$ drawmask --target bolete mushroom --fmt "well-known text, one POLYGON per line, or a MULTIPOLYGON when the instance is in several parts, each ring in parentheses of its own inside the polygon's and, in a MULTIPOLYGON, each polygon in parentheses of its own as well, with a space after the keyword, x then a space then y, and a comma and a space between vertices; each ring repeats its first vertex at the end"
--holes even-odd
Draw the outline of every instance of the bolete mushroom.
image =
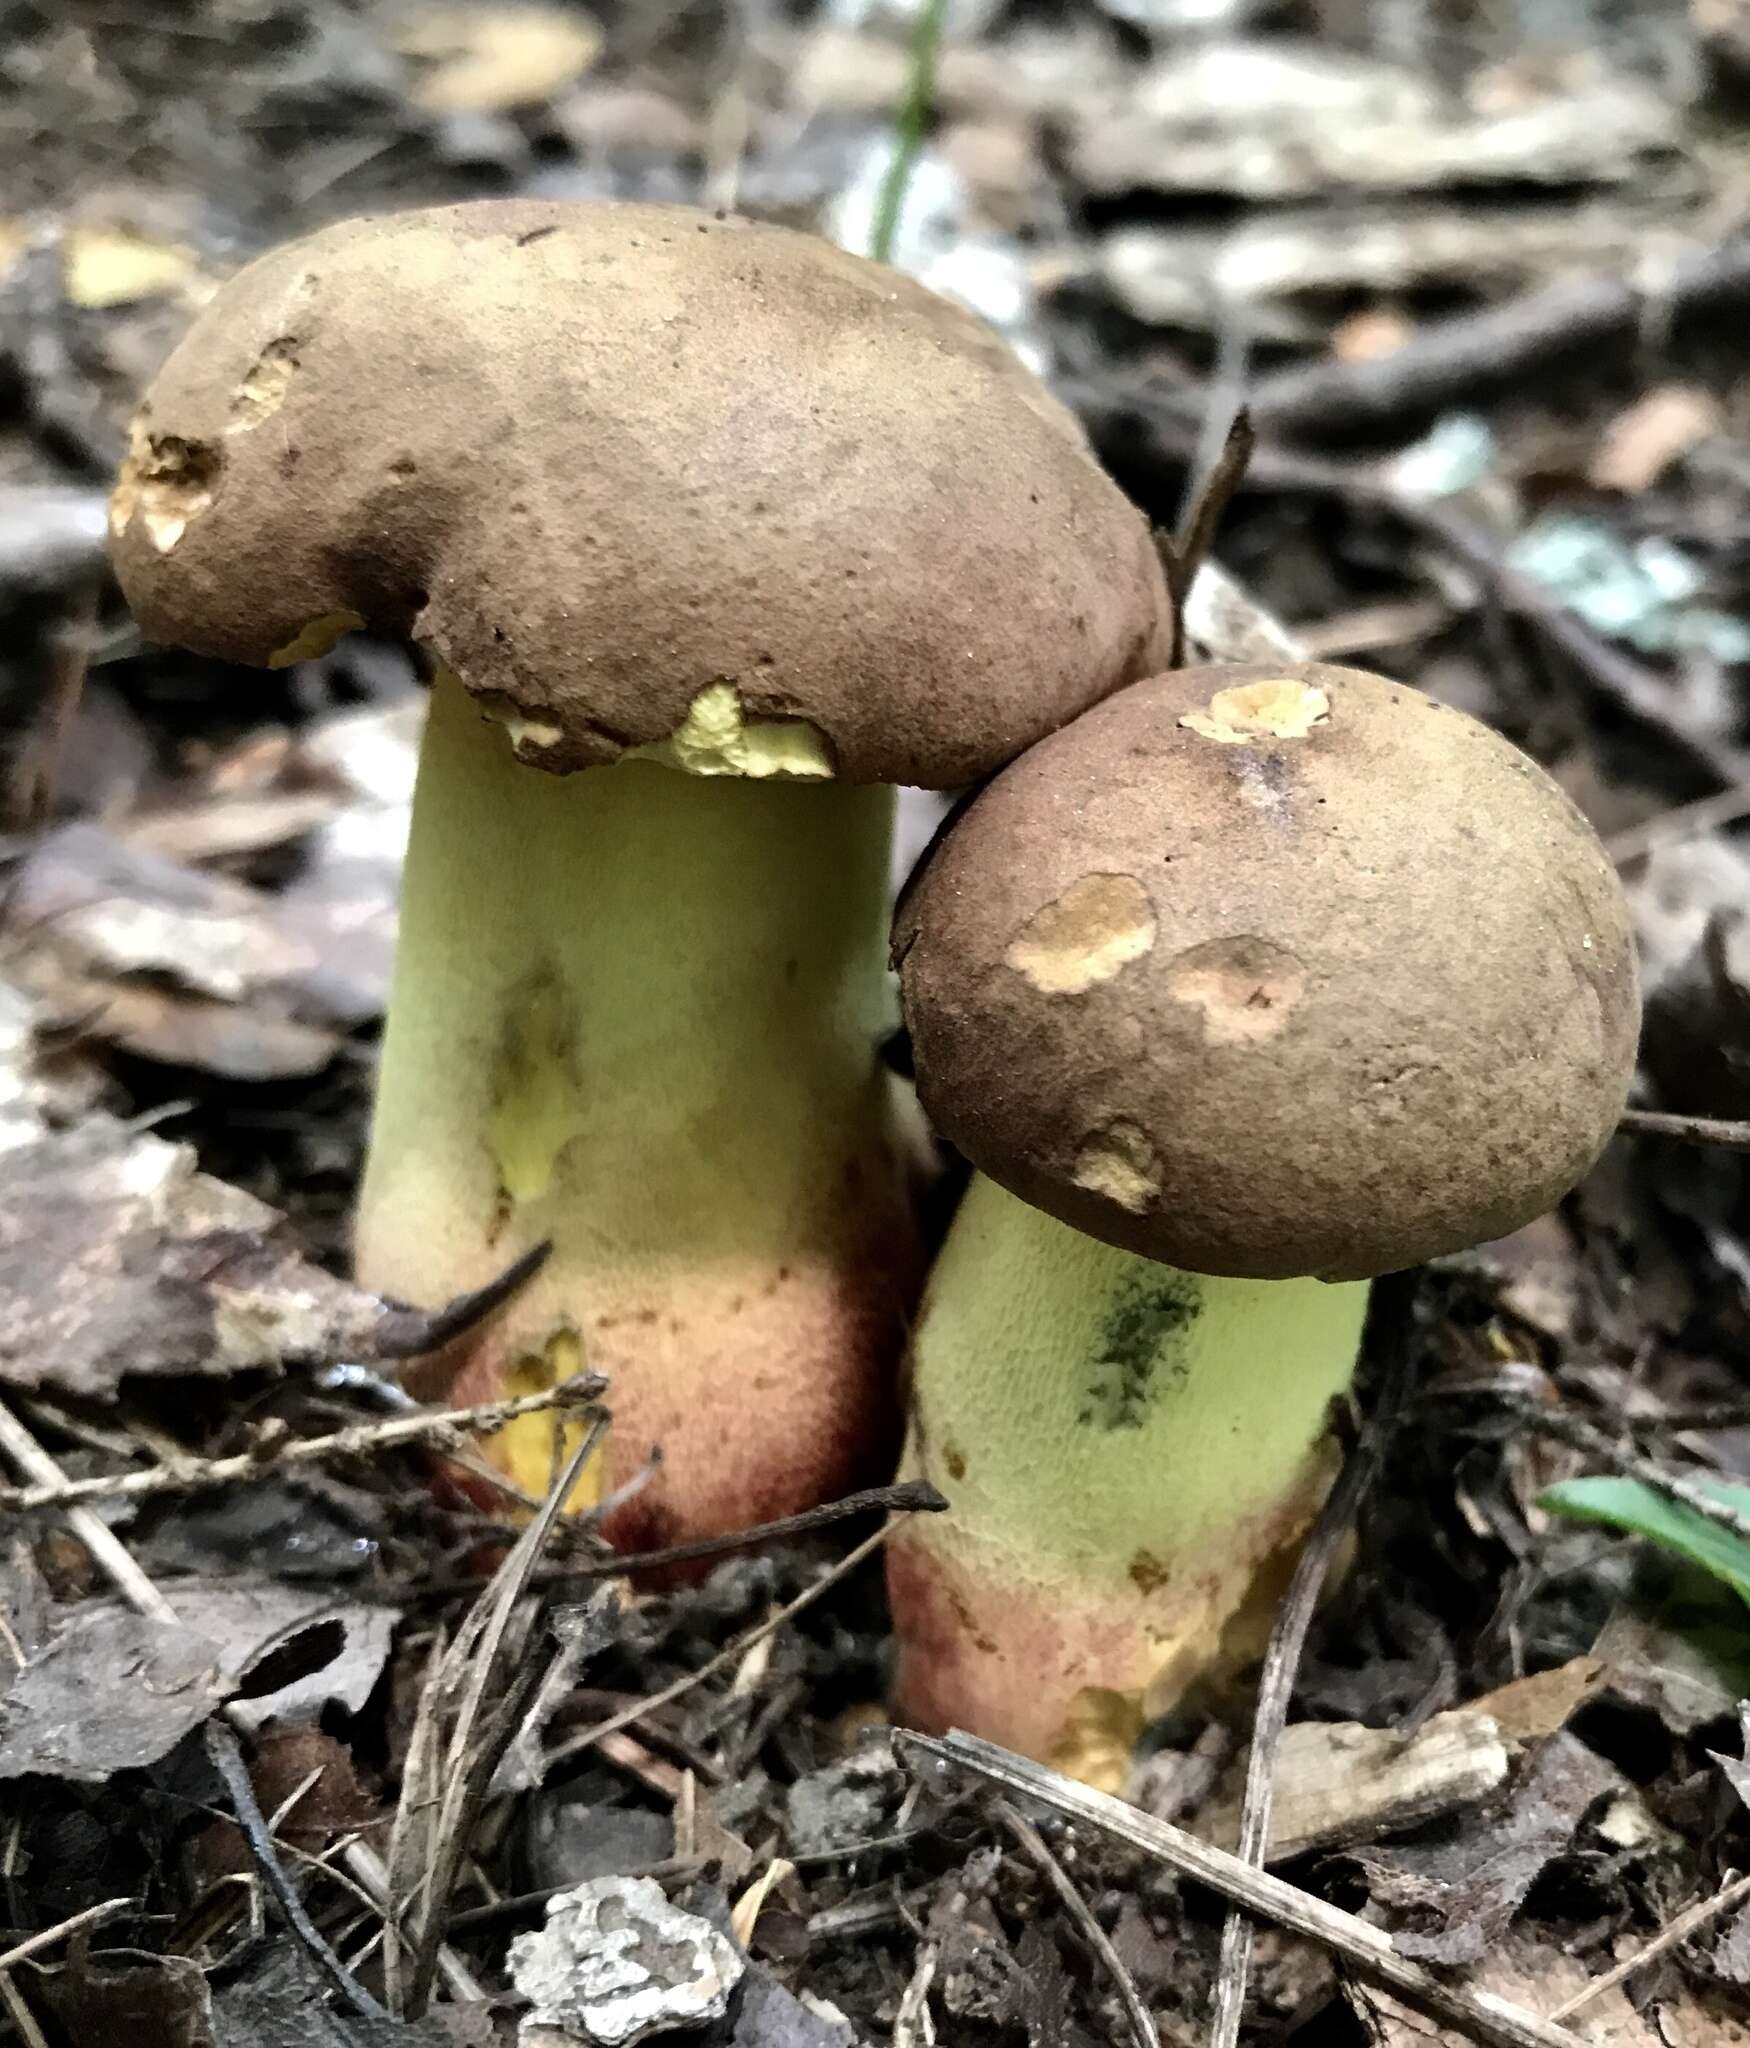
POLYGON ((1540 769, 1490 729, 1410 688, 1350 669, 1197 667, 1141 682, 1100 704, 1003 771, 944 834, 898 909, 894 941, 923 1105, 977 1169, 930 1281, 913 1345, 907 1471, 942 1488, 950 1511, 909 1522, 889 1539, 899 1715, 918 1726, 959 1726, 1110 1785, 1143 1724, 1191 1683, 1257 1653, 1294 1550, 1327 1485, 1326 1407, 1351 1381, 1370 1278, 1494 1238, 1547 1211, 1592 1164, 1620 1115, 1633 1069, 1639 1008, 1628 918, 1612 865, 1578 811, 1540 769))
MULTIPOLYGON (((666 1462, 611 1525, 630 1544, 702 1536, 818 1502, 893 1452, 891 1368, 920 1263, 888 1087, 876 1050, 893 1017, 883 950, 892 784, 964 784, 1158 662, 1166 605, 1145 523, 1093 461, 1070 417, 978 321, 902 277, 801 234, 674 207, 487 201, 346 223, 265 256, 219 291, 150 386, 113 504, 114 560, 146 635, 246 663, 286 664, 361 626, 411 637, 435 672, 356 1257, 368 1286, 425 1305, 476 1285, 544 1238, 554 1246, 543 1272, 460 1360, 455 1398, 534 1389, 587 1364, 612 1374, 615 1427, 602 1483, 619 1486, 660 1447, 666 1462)), ((537 1416, 495 1438, 495 1452, 531 1488, 547 1483, 553 1431, 537 1416)))

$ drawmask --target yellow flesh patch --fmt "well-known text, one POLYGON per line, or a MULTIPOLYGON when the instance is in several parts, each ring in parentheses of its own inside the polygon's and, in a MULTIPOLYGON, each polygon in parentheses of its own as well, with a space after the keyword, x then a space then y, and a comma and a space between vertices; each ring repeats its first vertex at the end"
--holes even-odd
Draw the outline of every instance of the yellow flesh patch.
POLYGON ((268 667, 278 669, 326 654, 348 633, 361 629, 366 623, 362 615, 347 609, 320 616, 306 624, 294 638, 269 656, 268 667))
MULTIPOLYGON (((485 1441, 491 1460, 531 1496, 544 1498, 560 1469, 582 1443, 588 1425, 582 1420, 561 1420, 548 1412, 517 1416, 485 1441)), ((584 1371, 583 1345, 575 1329, 557 1329, 539 1352, 524 1353, 505 1373, 504 1398, 517 1399, 548 1391, 584 1371)), ((598 1506, 605 1490, 605 1460, 599 1450, 586 1464, 564 1505, 566 1512, 576 1514, 598 1506)))
POLYGON ((803 720, 748 721, 734 686, 726 682, 709 685, 695 696, 683 724, 664 739, 628 748, 621 759, 647 759, 695 776, 817 781, 833 779, 834 765, 824 738, 814 726, 803 720))
POLYGON ((1260 739, 1303 739, 1330 717, 1330 699, 1323 689, 1286 676, 1229 687, 1214 694, 1206 710, 1182 715, 1178 724, 1209 740, 1231 745, 1246 745, 1260 739))

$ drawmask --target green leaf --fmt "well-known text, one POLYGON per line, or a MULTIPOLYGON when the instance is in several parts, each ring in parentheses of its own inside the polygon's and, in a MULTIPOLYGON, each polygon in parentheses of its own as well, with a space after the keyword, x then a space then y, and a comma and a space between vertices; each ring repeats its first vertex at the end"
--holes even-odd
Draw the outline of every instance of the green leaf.
MULTIPOLYGON (((1683 1556, 1728 1585, 1750 1605, 1750 1540, 1632 1478, 1600 1476, 1563 1481, 1540 1495, 1540 1507, 1577 1520, 1600 1524, 1645 1538, 1683 1556)), ((1694 1483, 1723 1504, 1750 1518, 1750 1487, 1700 1478, 1694 1483)))

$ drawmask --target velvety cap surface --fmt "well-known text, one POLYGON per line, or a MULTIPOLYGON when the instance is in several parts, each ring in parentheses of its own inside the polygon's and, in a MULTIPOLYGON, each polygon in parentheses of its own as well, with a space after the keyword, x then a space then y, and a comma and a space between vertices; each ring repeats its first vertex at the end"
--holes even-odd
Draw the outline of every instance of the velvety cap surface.
POLYGON ((900 275, 799 233, 674 207, 497 201, 348 222, 266 256, 229 281, 199 317, 147 393, 112 509, 113 553, 127 598, 149 637, 254 664, 298 659, 359 624, 411 634, 502 715, 523 759, 567 770, 668 738, 733 765, 742 725, 806 720, 777 771, 946 786, 977 778, 1162 657, 1166 604, 1145 523, 1089 455, 1073 420, 983 324, 900 275))
POLYGON ((1365 1278, 1503 1235, 1551 1207, 1596 1158, 1620 1115, 1632 1074, 1640 1010, 1627 910, 1612 865, 1580 813, 1537 766, 1488 728, 1412 689, 1353 670, 1310 664, 1289 669, 1208 667, 1145 680, 1102 703, 1004 770, 940 840, 896 917, 895 947, 923 1102, 941 1129, 998 1183, 1090 1235, 1190 1270, 1251 1277, 1365 1278))

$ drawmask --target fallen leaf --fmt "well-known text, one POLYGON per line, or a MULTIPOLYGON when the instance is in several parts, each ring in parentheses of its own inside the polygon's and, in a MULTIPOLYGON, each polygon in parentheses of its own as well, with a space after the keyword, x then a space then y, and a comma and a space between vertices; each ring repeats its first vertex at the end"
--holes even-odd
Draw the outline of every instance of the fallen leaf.
POLYGON ((1374 1902, 1394 1916, 1393 1943, 1402 1953, 1441 1967, 1476 1965, 1506 1931, 1535 1880, 1566 1849, 1590 1806, 1626 1785, 1619 1772, 1571 1736, 1560 1733, 1541 1746, 1492 1810, 1443 1823, 1438 1840, 1356 1855, 1374 1902))
POLYGON ((71 2039, 99 2048, 111 2043, 145 2042, 152 2048, 214 2048, 212 1998, 200 1966, 188 1957, 115 1951, 96 1956, 77 1950, 64 1966, 37 1972, 31 1987, 33 2000, 47 2009, 71 2039))
POLYGON ((0 1192, 0 1384, 109 1400, 125 1375, 229 1374, 241 1371, 413 1355, 431 1345, 442 1323, 355 1288, 303 1257, 286 1234, 280 1214, 250 1195, 198 1171, 193 1149, 98 1118, 71 1131, 38 1138, 8 1151, 0 1192))
POLYGON ((417 103, 434 113, 504 113, 523 106, 542 104, 581 77, 592 66, 602 47, 601 30, 590 17, 574 9, 535 4, 438 7, 405 20, 397 39, 405 53, 432 64, 412 94, 417 103))
POLYGON ((1589 481, 1598 489, 1632 495, 1645 491, 1690 450, 1725 427, 1722 406, 1704 387, 1665 383, 1645 393, 1610 422, 1588 471, 1589 481))
POLYGON ((1606 1664, 1596 1654, 1575 1658, 1559 1666, 1512 1681, 1469 1703, 1466 1711, 1490 1716, 1507 1741, 1524 1745, 1543 1740, 1559 1731, 1579 1708, 1602 1688, 1606 1680, 1606 1664))
POLYGON ((196 260, 188 249, 152 238, 125 227, 90 224, 70 227, 62 242, 63 288, 70 302, 85 309, 101 310, 179 292, 198 281, 200 274, 196 260))
POLYGON ((1608 1689, 1618 1698, 1654 1713, 1673 1734, 1686 1736, 1734 1712, 1737 1702, 1750 1694, 1750 1635, 1745 1629, 1740 1597, 1691 1567, 1668 1572, 1669 1584, 1616 1607, 1594 1645, 1593 1653, 1606 1667, 1608 1689))
POLYGON ((154 1620, 110 1599, 76 1605, 45 1646, 19 1669, 0 1701, 0 1779, 35 1774, 94 1784, 159 1760, 228 1700, 251 1726, 315 1717, 331 1699, 353 1710, 363 1705, 387 1657, 395 1611, 332 1601, 316 1593, 270 1581, 216 1580, 175 1585, 176 1623, 154 1620), (316 1670, 254 1698, 238 1699, 276 1650, 308 1639, 332 1622, 331 1644, 316 1670))

